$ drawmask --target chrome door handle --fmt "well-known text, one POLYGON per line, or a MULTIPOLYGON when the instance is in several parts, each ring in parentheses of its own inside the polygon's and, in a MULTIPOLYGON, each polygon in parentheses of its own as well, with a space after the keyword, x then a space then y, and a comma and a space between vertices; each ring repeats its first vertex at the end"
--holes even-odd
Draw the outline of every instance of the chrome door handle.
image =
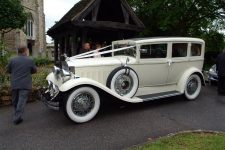
POLYGON ((171 61, 173 60, 168 60, 168 65, 171 66, 173 62, 171 61))

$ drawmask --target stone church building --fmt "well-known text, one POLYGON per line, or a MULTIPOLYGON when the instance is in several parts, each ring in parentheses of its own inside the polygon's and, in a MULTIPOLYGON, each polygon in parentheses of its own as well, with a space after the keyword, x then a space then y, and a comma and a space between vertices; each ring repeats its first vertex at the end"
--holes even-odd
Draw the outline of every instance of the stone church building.
POLYGON ((25 10, 28 14, 27 22, 26 23, 22 29, 13 30, 5 35, 5 42, 6 46, 9 50, 16 51, 16 50, 20 45, 24 45, 28 47, 30 52, 30 56, 36 57, 39 56, 45 56, 46 44, 45 25, 45 20, 44 7, 43 0, 21 0, 22 4, 23 5, 25 10))

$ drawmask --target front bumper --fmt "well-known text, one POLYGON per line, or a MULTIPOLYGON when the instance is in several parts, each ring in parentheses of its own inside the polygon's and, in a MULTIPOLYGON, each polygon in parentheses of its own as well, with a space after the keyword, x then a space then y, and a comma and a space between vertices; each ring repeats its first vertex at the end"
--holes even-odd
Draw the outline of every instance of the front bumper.
POLYGON ((60 106, 59 108, 60 104, 59 106, 59 101, 55 99, 59 99, 59 96, 56 96, 53 101, 52 97, 51 99, 50 92, 48 90, 43 88, 44 89, 40 89, 39 92, 39 96, 41 101, 49 108, 55 110, 59 110, 60 106))

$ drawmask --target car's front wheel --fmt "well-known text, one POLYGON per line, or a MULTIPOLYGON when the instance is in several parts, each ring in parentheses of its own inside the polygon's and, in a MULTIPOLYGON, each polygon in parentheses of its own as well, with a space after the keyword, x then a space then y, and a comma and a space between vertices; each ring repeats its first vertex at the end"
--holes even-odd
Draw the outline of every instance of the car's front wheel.
POLYGON ((73 121, 77 123, 83 123, 88 121, 95 117, 100 107, 100 99, 99 95, 96 91, 96 90, 91 87, 83 87, 76 89, 72 92, 71 93, 65 102, 64 107, 66 115, 73 121))
POLYGON ((201 86, 202 86, 201 80, 199 76, 195 74, 194 74, 192 75, 188 78, 188 79, 186 83, 185 90, 184 94, 185 96, 188 100, 192 100, 196 99, 199 95, 201 90, 201 86))

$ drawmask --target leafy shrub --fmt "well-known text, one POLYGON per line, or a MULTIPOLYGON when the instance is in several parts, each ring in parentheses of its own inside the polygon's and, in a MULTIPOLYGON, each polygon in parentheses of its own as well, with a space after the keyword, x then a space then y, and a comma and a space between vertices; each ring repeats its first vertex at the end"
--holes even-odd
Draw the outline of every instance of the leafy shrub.
POLYGON ((38 71, 37 73, 32 75, 32 81, 33 87, 40 87, 47 86, 48 83, 47 82, 46 78, 49 73, 51 70, 51 68, 44 66, 40 67, 38 67, 38 71))
POLYGON ((6 72, 6 69, 5 68, 9 60, 11 55, 10 54, 7 50, 3 42, 0 42, 0 91, 2 87, 7 83, 7 79, 9 79, 9 77, 6 72))
POLYGON ((38 66, 44 66, 52 64, 53 62, 47 58, 43 58, 39 57, 38 58, 34 58, 35 64, 38 66))

